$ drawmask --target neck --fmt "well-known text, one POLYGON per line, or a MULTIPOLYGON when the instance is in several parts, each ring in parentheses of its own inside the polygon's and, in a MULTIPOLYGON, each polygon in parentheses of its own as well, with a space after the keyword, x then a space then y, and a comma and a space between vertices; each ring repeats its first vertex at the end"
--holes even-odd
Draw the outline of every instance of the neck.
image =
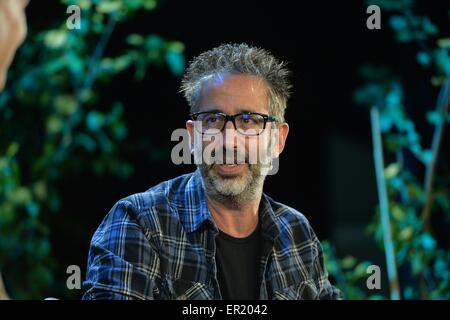
POLYGON ((257 197, 245 203, 238 206, 234 204, 230 205, 225 202, 214 199, 208 196, 208 204, 212 217, 219 229, 231 236, 241 238, 248 236, 256 229, 258 222, 259 205, 262 197, 262 192, 257 197))

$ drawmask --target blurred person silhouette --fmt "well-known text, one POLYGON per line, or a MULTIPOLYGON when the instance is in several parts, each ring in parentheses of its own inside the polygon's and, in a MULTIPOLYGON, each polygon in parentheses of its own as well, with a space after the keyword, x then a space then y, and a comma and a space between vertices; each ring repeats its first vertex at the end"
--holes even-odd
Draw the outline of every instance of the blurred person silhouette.
POLYGON ((0 0, 0 92, 4 89, 8 70, 14 58, 16 51, 25 39, 27 32, 25 10, 30 0, 0 0))
MULTIPOLYGON (((25 10, 30 0, 0 0, 0 92, 4 89, 6 80, 7 72, 12 62, 17 49, 25 39, 27 31, 25 10)), ((4 286, 0 269, 0 300, 9 299, 9 297, 4 286)))

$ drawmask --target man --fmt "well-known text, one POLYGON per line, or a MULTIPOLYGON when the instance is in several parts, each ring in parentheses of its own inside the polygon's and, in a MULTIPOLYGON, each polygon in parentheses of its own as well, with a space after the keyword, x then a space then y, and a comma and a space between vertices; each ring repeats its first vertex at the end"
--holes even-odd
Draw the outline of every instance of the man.
POLYGON ((28 4, 29 0, 0 0, 0 92, 4 89, 8 69, 11 64, 17 49, 21 44, 25 38, 27 32, 25 12, 25 9, 28 4))
POLYGON ((283 150, 289 129, 284 117, 290 86, 286 67, 265 50, 242 44, 226 44, 201 54, 189 66, 182 82, 182 90, 191 109, 192 120, 187 121, 186 126, 194 145, 192 149, 212 149, 212 163, 202 161, 195 172, 162 183, 143 193, 133 195, 118 202, 111 210, 93 236, 89 256, 84 299, 338 299, 341 292, 330 285, 324 264, 321 245, 305 217, 294 209, 275 201, 263 193, 263 185, 267 172, 264 159, 277 157, 283 150), (251 163, 251 145, 256 143, 262 151, 256 163, 251 163))

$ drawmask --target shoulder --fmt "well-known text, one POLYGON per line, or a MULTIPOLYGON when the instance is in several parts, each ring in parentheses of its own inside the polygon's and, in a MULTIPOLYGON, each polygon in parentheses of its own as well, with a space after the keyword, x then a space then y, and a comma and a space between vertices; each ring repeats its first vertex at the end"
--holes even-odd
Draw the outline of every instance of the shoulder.
POLYGON ((270 197, 266 195, 267 200, 272 209, 277 221, 279 229, 281 233, 288 233, 294 236, 298 236, 301 235, 302 240, 314 240, 315 234, 307 217, 303 213, 296 209, 280 202, 276 201, 270 197))
POLYGON ((184 191, 190 178, 192 177, 193 173, 188 173, 160 183, 143 192, 133 194, 119 200, 114 207, 119 207, 128 209, 133 211, 134 214, 138 216, 146 212, 155 207, 159 207, 169 205, 178 196, 180 192, 184 191))
POLYGON ((121 199, 115 203, 101 223, 100 229, 106 225, 117 224, 137 225, 146 229, 160 229, 161 216, 168 218, 173 214, 172 205, 180 195, 183 195, 189 181, 194 173, 188 173, 160 183, 150 188, 146 191, 130 195, 121 199))

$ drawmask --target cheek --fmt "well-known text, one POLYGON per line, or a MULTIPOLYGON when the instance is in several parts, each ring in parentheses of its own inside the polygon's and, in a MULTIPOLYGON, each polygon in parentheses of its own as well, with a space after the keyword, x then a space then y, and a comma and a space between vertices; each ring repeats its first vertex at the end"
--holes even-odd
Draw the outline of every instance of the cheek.
POLYGON ((223 138, 219 135, 215 136, 204 136, 203 140, 202 138, 202 143, 203 149, 208 148, 208 150, 217 149, 217 150, 221 150, 223 147, 223 138))
POLYGON ((251 153, 255 152, 259 154, 266 154, 269 147, 269 140, 267 136, 264 134, 254 138, 247 138, 245 142, 245 147, 247 152, 251 153))

